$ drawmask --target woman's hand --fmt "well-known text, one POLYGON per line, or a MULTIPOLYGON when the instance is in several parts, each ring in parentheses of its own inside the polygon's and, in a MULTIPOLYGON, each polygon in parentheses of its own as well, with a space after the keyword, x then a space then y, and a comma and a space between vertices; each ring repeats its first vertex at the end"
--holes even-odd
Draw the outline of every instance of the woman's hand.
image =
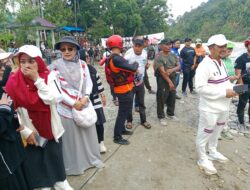
POLYGON ((26 140, 28 144, 37 146, 38 144, 35 137, 36 135, 35 131, 34 133, 33 131, 26 140))
POLYGON ((36 81, 39 76, 38 71, 35 69, 30 68, 28 67, 24 67, 26 68, 22 68, 22 71, 24 75, 34 81, 36 81))
POLYGON ((89 100, 89 98, 85 96, 84 97, 80 99, 80 102, 84 105, 82 106, 86 106, 88 104, 89 100))
POLYGON ((103 94, 99 95, 101 96, 101 101, 103 106, 106 106, 106 101, 107 103, 106 98, 107 97, 103 94))
POLYGON ((73 106, 75 109, 79 111, 83 109, 84 105, 81 101, 78 100, 78 102, 77 100, 73 106))
POLYGON ((11 100, 9 96, 8 98, 8 95, 5 93, 3 93, 1 98, 0 101, 0 105, 5 104, 6 105, 10 105, 11 104, 11 100))

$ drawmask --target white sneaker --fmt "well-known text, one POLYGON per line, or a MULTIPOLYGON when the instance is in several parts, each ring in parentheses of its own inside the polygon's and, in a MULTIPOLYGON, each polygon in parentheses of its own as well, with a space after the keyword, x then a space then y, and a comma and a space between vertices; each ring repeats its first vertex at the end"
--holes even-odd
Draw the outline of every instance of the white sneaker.
POLYGON ((229 130, 225 130, 227 131, 222 131, 221 134, 222 137, 228 140, 233 140, 234 138, 232 134, 231 134, 229 130))
POLYGON ((166 119, 159 119, 161 125, 166 126, 167 126, 167 122, 166 119))
POLYGON ((101 141, 99 145, 100 149, 100 153, 106 153, 107 149, 104 144, 104 141, 101 141))
POLYGON ((198 160, 197 163, 200 169, 203 170, 204 170, 204 172, 208 175, 212 175, 217 173, 217 171, 212 162, 211 161, 206 159, 207 160, 198 160))
POLYGON ((56 182, 54 186, 54 189, 57 190, 74 190, 70 185, 67 180, 68 179, 64 180, 63 182, 56 182))
POLYGON ((245 123, 245 125, 247 129, 250 129, 250 122, 246 122, 248 123, 245 123))
POLYGON ((238 124, 237 127, 238 133, 242 133, 243 134, 248 133, 248 130, 247 130, 245 125, 243 124, 238 124))
POLYGON ((228 161, 228 158, 227 158, 219 152, 217 150, 216 152, 210 153, 208 155, 208 159, 214 161, 218 161, 222 163, 224 163, 228 161))
POLYGON ((171 116, 167 115, 167 118, 173 121, 177 121, 175 122, 179 121, 179 118, 175 116, 171 116))

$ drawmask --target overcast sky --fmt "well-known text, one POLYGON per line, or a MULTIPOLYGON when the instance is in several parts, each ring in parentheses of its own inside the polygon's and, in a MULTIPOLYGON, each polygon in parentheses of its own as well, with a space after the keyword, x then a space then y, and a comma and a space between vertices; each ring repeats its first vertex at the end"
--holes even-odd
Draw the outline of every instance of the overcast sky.
POLYGON ((169 7, 172 7, 171 10, 172 8, 171 15, 172 13, 175 20, 179 15, 183 15, 185 12, 189 12, 191 9, 192 7, 193 9, 197 7, 203 2, 207 2, 209 0, 167 0, 167 3, 169 7))

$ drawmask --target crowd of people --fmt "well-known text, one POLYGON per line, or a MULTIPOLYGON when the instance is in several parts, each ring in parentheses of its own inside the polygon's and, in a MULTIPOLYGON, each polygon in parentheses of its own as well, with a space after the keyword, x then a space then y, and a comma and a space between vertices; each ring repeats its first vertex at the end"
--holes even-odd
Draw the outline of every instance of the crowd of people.
MULTIPOLYGON (((104 164, 100 155, 108 150, 104 143, 105 106, 107 100, 104 93, 104 88, 94 59, 85 59, 81 46, 73 36, 63 36, 55 45, 55 49, 62 55, 48 65, 43 58, 41 49, 33 45, 23 45, 14 52, 0 52, 0 172, 0 187, 4 190, 24 190, 40 188, 46 190, 51 188, 69 190, 73 189, 67 180, 66 175, 82 175, 86 169, 93 167, 103 168, 104 164), (97 117, 96 121, 88 126, 81 126, 76 120, 73 110, 81 111, 93 106, 97 117)), ((244 120, 244 110, 250 96, 248 85, 250 81, 250 39, 245 40, 246 53, 237 58, 234 64, 230 58, 234 45, 221 34, 210 36, 208 40, 209 55, 204 49, 201 38, 195 41, 195 47, 191 47, 192 39, 186 37, 184 47, 180 50, 181 39, 172 40, 168 38, 161 40, 152 55, 152 46, 149 46, 147 37, 134 37, 133 46, 124 52, 122 36, 113 35, 108 38, 106 43, 108 51, 100 63, 105 65, 105 73, 115 105, 119 107, 114 126, 113 142, 120 145, 129 145, 130 143, 123 135, 133 135, 133 105, 140 116, 140 124, 147 130, 153 127, 148 120, 146 115, 145 94, 145 86, 150 94, 156 95, 157 117, 161 126, 167 126, 168 120, 179 121, 175 113, 176 100, 188 96, 187 84, 191 94, 199 94, 200 98, 199 111, 199 122, 196 143, 198 158, 197 165, 209 175, 218 173, 212 161, 216 160, 224 163, 229 160, 217 150, 218 140, 220 134, 229 139, 233 138, 228 126, 229 106, 232 97, 239 96, 237 111, 239 125, 237 129, 240 133, 249 134, 249 127, 244 120), (149 84, 147 70, 152 62, 157 86, 156 93, 149 84), (182 72, 183 78, 181 90, 182 96, 176 92, 182 72)), ((247 112, 250 120, 250 111, 247 112)))

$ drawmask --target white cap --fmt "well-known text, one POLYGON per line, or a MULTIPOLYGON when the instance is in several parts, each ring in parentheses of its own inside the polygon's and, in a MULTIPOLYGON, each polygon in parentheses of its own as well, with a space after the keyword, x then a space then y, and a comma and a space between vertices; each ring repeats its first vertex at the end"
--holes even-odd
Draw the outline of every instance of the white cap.
POLYGON ((21 46, 18 51, 15 55, 16 56, 20 54, 20 53, 24 53, 28 55, 33 58, 38 57, 38 56, 42 58, 42 54, 40 50, 37 46, 31 45, 23 45, 25 46, 21 46))
POLYGON ((228 42, 228 41, 224 35, 222 34, 216 34, 218 35, 214 35, 209 38, 207 44, 207 46, 215 45, 222 46, 227 44, 228 42))
POLYGON ((4 60, 5 59, 10 58, 14 55, 10 52, 3 52, 5 53, 0 53, 0 60, 4 60))

